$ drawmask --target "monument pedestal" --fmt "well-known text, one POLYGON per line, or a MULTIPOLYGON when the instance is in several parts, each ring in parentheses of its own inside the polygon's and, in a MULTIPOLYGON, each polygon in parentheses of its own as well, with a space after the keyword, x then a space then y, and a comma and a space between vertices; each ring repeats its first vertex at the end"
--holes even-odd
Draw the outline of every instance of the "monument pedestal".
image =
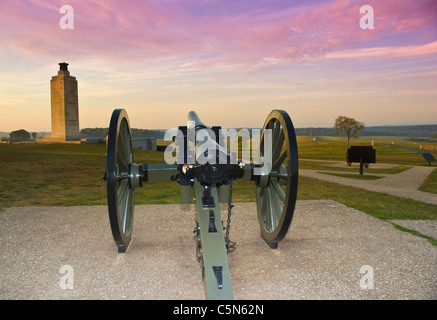
POLYGON ((35 139, 36 142, 41 143, 75 143, 79 144, 84 141, 86 140, 86 135, 82 134, 79 134, 75 135, 70 135, 66 136, 60 135, 45 135, 41 138, 39 138, 35 139))

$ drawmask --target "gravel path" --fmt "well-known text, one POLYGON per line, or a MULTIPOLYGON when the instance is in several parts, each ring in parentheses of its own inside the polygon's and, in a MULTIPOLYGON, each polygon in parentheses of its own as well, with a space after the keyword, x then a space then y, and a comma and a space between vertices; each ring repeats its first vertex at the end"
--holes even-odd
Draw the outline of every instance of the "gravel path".
MULTIPOLYGON (((320 172, 335 172, 333 171, 309 170, 300 169, 299 172, 300 175, 331 182, 381 193, 384 193, 437 205, 437 195, 432 193, 424 192, 417 189, 435 168, 431 167, 417 166, 397 174, 383 175, 386 177, 375 180, 359 180, 352 178, 339 177, 327 174, 319 173, 320 172)), ((389 221, 409 229, 417 231, 432 238, 437 239, 437 220, 391 220, 389 221)), ((344 162, 332 163, 334 165, 341 166, 345 166, 344 162)), ((372 164, 372 169, 376 166, 372 164)), ((385 164, 379 164, 381 167, 385 164)))
MULTIPOLYGON (((195 257, 195 243, 192 232, 194 225, 194 206, 188 211, 182 211, 180 205, 143 205, 135 207, 134 237, 126 254, 118 254, 111 235, 106 207, 35 207, 11 208, 0 214, 0 299, 205 299, 199 264, 195 257), (73 276, 72 289, 61 288, 66 275, 73 276)), ((237 242, 237 248, 229 256, 234 294, 237 299, 437 299, 437 249, 422 238, 397 230, 389 223, 329 200, 316 201, 298 201, 291 228, 277 250, 271 250, 260 237, 255 203, 236 203, 233 211, 231 239, 237 242)))
POLYGON ((327 172, 329 171, 300 169, 299 171, 299 175, 305 176, 317 179, 345 185, 364 189, 375 192, 384 193, 415 200, 437 205, 437 194, 430 193, 417 190, 417 189, 435 168, 433 167, 417 166, 397 174, 388 175, 383 178, 375 180, 360 180, 349 178, 340 177, 324 174, 318 172, 327 172))

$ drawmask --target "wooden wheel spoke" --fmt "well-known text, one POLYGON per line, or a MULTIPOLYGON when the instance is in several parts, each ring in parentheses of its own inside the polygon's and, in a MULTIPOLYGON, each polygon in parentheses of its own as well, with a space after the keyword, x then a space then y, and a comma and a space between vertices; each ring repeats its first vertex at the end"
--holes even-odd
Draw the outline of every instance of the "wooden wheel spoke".
POLYGON ((272 140, 275 141, 278 139, 281 130, 281 126, 280 123, 277 119, 272 123, 274 124, 272 130, 273 130, 272 135, 272 140))
POLYGON ((123 209, 123 231, 126 232, 128 227, 129 227, 130 217, 129 211, 130 207, 130 203, 131 199, 130 194, 132 191, 129 189, 128 189, 126 198, 125 205, 123 209))
POLYGON ((272 168, 272 170, 277 170, 281 164, 282 164, 287 157, 287 150, 285 150, 276 160, 272 160, 274 161, 272 168))
POLYGON ((273 141, 274 146, 272 150, 272 161, 275 161, 279 156, 282 150, 284 143, 285 137, 284 132, 285 131, 281 130, 279 135, 277 139, 273 141))
POLYGON ((281 219, 282 213, 282 211, 279 198, 277 193, 272 195, 272 202, 274 210, 275 215, 275 219, 277 222, 278 225, 280 220, 281 219))
POLYGON ((267 188, 264 198, 264 205, 266 225, 267 230, 273 231, 273 217, 272 210, 271 197, 270 188, 267 188))
POLYGON ((271 184, 281 200, 284 201, 285 201, 285 193, 282 189, 277 180, 273 179, 271 180, 271 184))
POLYGON ((119 140, 120 148, 118 149, 118 153, 120 161, 123 165, 123 169, 127 169, 129 164, 129 163, 131 163, 130 136, 128 132, 127 124, 123 121, 121 124, 119 136, 119 140))

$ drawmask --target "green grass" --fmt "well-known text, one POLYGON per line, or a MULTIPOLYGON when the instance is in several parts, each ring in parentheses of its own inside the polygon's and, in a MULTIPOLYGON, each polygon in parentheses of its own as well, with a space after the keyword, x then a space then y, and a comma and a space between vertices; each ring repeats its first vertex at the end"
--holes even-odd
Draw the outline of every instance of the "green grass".
MULTIPOLYGON (((10 145, 2 144, 0 148, 0 178, 2 182, 0 186, 0 209, 9 207, 22 206, 70 206, 93 205, 106 205, 106 187, 103 177, 106 167, 106 145, 42 144, 14 144, 10 145)), ((179 202, 179 185, 174 182, 150 182, 136 192, 136 203, 141 204, 166 204, 179 202)), ((156 163, 162 162, 163 153, 134 149, 134 161, 140 163, 156 163)))
MULTIPOLYGON (((17 206, 57 206, 106 205, 106 188, 103 177, 106 167, 105 145, 33 144, 1 144, 0 149, 0 178, 2 182, 0 186, 0 209, 17 206)), ((437 219, 437 206, 416 201, 326 182, 301 176, 299 180, 298 200, 317 199, 330 199, 362 211, 382 219, 437 219)), ((136 204, 156 204, 179 203, 179 184, 170 182, 150 182, 136 191, 136 204)), ((234 184, 233 193, 233 202, 255 201, 255 186, 253 182, 237 180, 234 184)), ((163 153, 134 149, 134 161, 138 163, 158 163, 163 162, 163 153)), ((435 185, 436 178, 435 174, 430 179, 430 185, 435 185)), ((396 173, 404 170, 406 166, 400 166, 395 169, 396 173)))
POLYGON ((330 199, 361 211, 381 219, 437 219, 437 206, 413 200, 375 192, 368 191, 366 190, 323 181, 307 177, 299 176, 298 200, 317 200, 330 199))
POLYGON ((102 179, 106 167, 105 158, 105 145, 80 145, 58 144, 39 145, 33 144, 15 144, 11 145, 1 144, 0 149, 0 181, 2 181, 0 188, 0 208, 16 206, 44 206, 59 205, 63 206, 84 205, 100 205, 106 203, 105 196, 106 190, 102 179))
POLYGON ((324 174, 341 177, 349 178, 359 180, 375 180, 380 179, 385 177, 383 176, 373 175, 369 175, 349 174, 341 173, 323 172, 317 172, 323 174, 324 174))
MULTIPOLYGON (((8 207, 25 206, 65 206, 106 205, 106 187, 103 177, 106 167, 106 150, 104 145, 43 144, 0 144, 0 211, 8 207)), ((399 197, 373 192, 300 176, 298 191, 298 200, 319 200, 330 199, 361 211, 381 219, 437 219, 437 206, 399 197)), ((179 184, 170 182, 149 182, 135 192, 136 204, 179 204, 179 184)), ((237 180, 233 183, 233 202, 250 202, 256 200, 254 182, 237 180)), ((163 163, 163 153, 134 149, 134 159, 135 163, 163 163)), ((300 167, 318 170, 336 170, 324 163, 312 161, 300 161, 300 167)), ((429 192, 435 192, 437 178, 436 169, 420 189, 429 192)), ((400 165, 390 169, 372 169, 376 173, 396 174, 410 167, 400 165)), ((358 170, 355 168, 339 168, 337 175, 358 170)), ((419 236, 427 238, 430 243, 436 245, 437 240, 414 232, 419 236)), ((336 158, 344 160, 340 155, 333 155, 329 160, 336 158)), ((357 173, 354 177, 361 177, 357 173)))
MULTIPOLYGON (((351 139, 351 145, 372 145, 372 139, 374 144, 373 146, 376 151, 376 161, 379 163, 386 163, 408 165, 428 165, 421 154, 408 150, 400 148, 399 146, 418 149, 419 150, 420 144, 408 140, 408 138, 400 137, 362 137, 357 139, 351 139)), ((346 152, 348 148, 346 138, 342 137, 319 137, 314 141, 305 136, 297 136, 299 157, 303 159, 333 160, 338 161, 346 161, 346 152)), ((427 145, 436 146, 432 143, 424 143, 427 145)), ((436 151, 430 152, 436 156, 436 151)))
POLYGON ((419 232, 418 231, 409 229, 393 223, 394 227, 399 230, 402 231, 407 232, 419 237, 427 239, 429 243, 433 245, 433 246, 437 246, 437 239, 430 237, 419 232))
MULTIPOLYGON (((344 160, 344 167, 335 166, 331 165, 338 162, 321 162, 312 160, 300 159, 299 162, 299 168, 302 169, 317 170, 330 171, 349 172, 354 173, 359 172, 359 166, 351 167, 347 166, 344 160)), ((395 167, 389 168, 372 168, 373 164, 369 164, 369 168, 363 168, 364 173, 381 174, 396 174, 402 172, 411 168, 411 166, 396 165, 395 167)))
POLYGON ((421 191, 429 192, 437 194, 437 169, 434 169, 430 175, 428 177, 418 189, 421 191))
MULTIPOLYGON (((330 199, 356 209, 364 212, 378 218, 387 220, 394 219, 420 219, 424 220, 431 219, 437 219, 437 206, 413 200, 351 187, 315 179, 303 176, 299 177, 298 193, 297 200, 321 200, 330 199)), ((234 182, 233 193, 233 201, 238 202, 255 201, 256 199, 254 182, 238 180, 234 182)))

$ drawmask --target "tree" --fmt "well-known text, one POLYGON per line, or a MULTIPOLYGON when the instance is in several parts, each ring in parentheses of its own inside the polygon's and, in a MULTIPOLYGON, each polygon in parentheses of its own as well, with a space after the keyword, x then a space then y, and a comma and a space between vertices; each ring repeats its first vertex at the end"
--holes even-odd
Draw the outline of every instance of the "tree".
POLYGON ((21 130, 17 130, 10 133, 10 139, 21 140, 30 140, 31 138, 30 133, 23 129, 19 129, 21 130))
POLYGON ((346 134, 348 143, 348 147, 351 136, 352 137, 358 138, 361 132, 364 128, 365 127, 364 123, 359 122, 352 118, 351 118, 344 116, 338 116, 335 121, 334 128, 334 130, 338 133, 342 133, 346 134))

